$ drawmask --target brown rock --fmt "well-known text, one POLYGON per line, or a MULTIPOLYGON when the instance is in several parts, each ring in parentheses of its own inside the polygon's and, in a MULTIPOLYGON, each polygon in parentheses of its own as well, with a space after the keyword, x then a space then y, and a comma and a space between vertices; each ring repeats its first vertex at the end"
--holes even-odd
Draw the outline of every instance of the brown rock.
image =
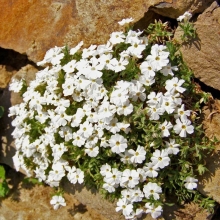
POLYGON ((174 19, 183 14, 187 11, 191 12, 192 14, 199 13, 203 12, 214 0, 184 0, 178 1, 173 0, 169 1, 162 1, 159 3, 155 5, 150 9, 157 13, 166 17, 174 18, 174 19))
POLYGON ((24 220, 45 220, 49 219, 60 220, 95 220, 108 220, 104 216, 100 215, 97 211, 90 208, 85 205, 81 204, 73 195, 65 194, 64 196, 66 200, 66 206, 61 208, 57 210, 53 210, 53 208, 50 204, 51 196, 53 193, 53 189, 47 186, 40 185, 26 184, 22 183, 23 178, 24 180, 24 175, 17 173, 13 170, 10 170, 8 176, 8 181, 13 187, 10 192, 10 196, 7 198, 1 201, 0 212, 0 220, 18 220, 16 219, 24 220))
POLYGON ((141 18, 151 5, 157 4, 160 0, 152 0, 148 2, 144 0, 138 0, 130 1, 124 0, 120 1, 114 0, 110 1, 104 0, 98 1, 70 0, 64 1, 52 0, 48 1, 40 0, 34 0, 26 1, 20 0, 14 1, 2 0, 0 11, 0 25, 1 29, 0 38, 0 46, 4 48, 10 48, 22 54, 26 53, 31 61, 37 62, 41 60, 47 50, 55 46, 63 46, 66 42, 70 46, 74 46, 83 39, 85 45, 105 43, 112 31, 117 30, 120 26, 116 23, 124 18, 133 17, 136 21, 141 18))
MULTIPOLYGON (((206 172, 200 179, 200 183, 198 186, 198 190, 203 194, 206 196, 209 196, 219 203, 220 203, 220 190, 219 186, 220 182, 220 155, 219 153, 220 149, 220 145, 219 142, 216 146, 215 150, 212 155, 207 157, 206 160, 206 166, 210 172, 206 172)), ((210 138, 214 138, 214 135, 219 141, 220 139, 220 132, 219 134, 220 128, 220 100, 216 100, 214 104, 212 105, 212 109, 205 107, 203 110, 204 116, 205 114, 205 119, 203 123, 204 125, 206 135, 210 138)))
POLYGON ((15 73, 16 72, 11 66, 1 65, 0 66, 0 87, 1 89, 6 88, 11 79, 11 78, 15 73))
MULTIPOLYGON (((8 178, 9 186, 13 187, 10 192, 9 197, 1 201, 0 212, 0 220, 45 220, 49 219, 60 220, 106 220, 124 220, 123 215, 115 211, 115 204, 110 203, 105 200, 98 194, 94 192, 92 193, 86 190, 84 187, 81 192, 81 188, 77 186, 75 187, 71 184, 65 186, 70 187, 66 194, 64 192, 64 197, 66 201, 66 206, 54 211, 53 208, 50 204, 51 196, 54 192, 53 189, 48 186, 38 185, 23 182, 24 177, 21 173, 17 173, 11 169, 8 173, 8 178), (83 203, 79 203, 82 199, 83 203)), ((150 214, 140 219, 144 220, 153 220, 150 214)), ((157 220, 164 220, 162 217, 157 220)))
POLYGON ((189 9, 194 12, 201 12, 212 0, 188 0, 180 1, 166 0, 162 1, 158 0, 152 0, 148 1, 142 0, 136 0, 130 1, 124 0, 120 1, 114 0, 111 1, 103 0, 98 1, 70 0, 63 1, 53 0, 46 1, 42 0, 32 0, 26 1, 20 0, 14 1, 2 0, 0 11, 0 26, 1 30, 0 37, 0 47, 12 49, 22 54, 27 54, 29 59, 35 62, 42 60, 47 50, 55 46, 62 46, 67 43, 71 48, 83 39, 85 46, 92 44, 104 44, 109 37, 109 34, 113 31, 120 30, 120 26, 116 23, 124 18, 133 17, 135 21, 140 20, 151 6, 158 13, 170 17, 176 17, 180 15, 184 12, 189 9))
POLYGON ((174 204, 176 205, 170 206, 165 206, 164 209, 163 217, 167 220, 175 219, 176 220, 209 220, 212 218, 213 214, 212 214, 200 207, 199 206, 198 204, 194 203, 190 202, 192 203, 188 203, 180 205, 174 204))
MULTIPOLYGON (((198 78, 204 83, 216 89, 220 90, 220 68, 219 64, 220 44, 220 6, 215 1, 204 13, 200 15, 195 23, 195 27, 197 31, 198 37, 194 40, 190 42, 181 49, 184 59, 187 64, 192 70, 197 78, 198 78)), ((176 39, 180 35, 181 31, 178 27, 176 34, 176 39)))

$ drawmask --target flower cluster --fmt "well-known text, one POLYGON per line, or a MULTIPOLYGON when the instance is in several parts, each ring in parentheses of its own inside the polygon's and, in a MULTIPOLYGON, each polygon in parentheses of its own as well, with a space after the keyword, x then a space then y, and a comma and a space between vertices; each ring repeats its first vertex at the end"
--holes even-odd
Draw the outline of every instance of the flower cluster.
MULTIPOLYGON (((186 91, 185 82, 179 71, 179 67, 169 60, 170 53, 167 46, 156 44, 152 45, 142 31, 127 30, 126 32, 113 32, 105 45, 92 45, 88 48, 81 49, 83 42, 71 49, 63 47, 56 47, 49 50, 42 61, 37 65, 48 66, 36 74, 36 79, 22 92, 23 102, 10 108, 10 116, 15 116, 12 124, 15 128, 12 134, 15 139, 16 153, 13 158, 16 169, 22 168, 30 175, 34 174, 40 181, 44 181, 52 187, 58 187, 65 176, 72 184, 87 182, 89 178, 100 186, 107 194, 115 194, 118 200, 116 211, 121 211, 126 219, 134 219, 139 217, 144 213, 150 213, 154 219, 162 214, 163 186, 162 175, 180 152, 185 138, 188 142, 188 136, 194 133, 194 126, 191 120, 192 111, 187 108, 183 100, 186 91)), ((192 190, 196 187, 197 180, 193 178, 194 174, 191 169, 181 181, 180 185, 192 190)), ((50 201, 56 210, 60 205, 65 206, 65 201, 58 194, 50 201)), ((17 92, 23 89, 23 81, 13 80, 9 89, 17 92)), ((130 23, 132 19, 124 19, 121 24, 130 23)))

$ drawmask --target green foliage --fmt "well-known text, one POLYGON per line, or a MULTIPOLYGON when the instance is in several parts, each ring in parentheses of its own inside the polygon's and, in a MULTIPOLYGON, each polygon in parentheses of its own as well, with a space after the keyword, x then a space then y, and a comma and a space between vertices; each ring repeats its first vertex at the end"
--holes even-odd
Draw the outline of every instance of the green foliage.
POLYGON ((39 185, 43 185, 42 181, 41 183, 37 178, 30 177, 26 177, 28 178, 25 178, 22 180, 24 184, 39 185))
POLYGON ((23 82, 22 87, 20 91, 20 96, 22 96, 27 90, 28 85, 27 84, 26 80, 23 79, 22 82, 23 82))
POLYGON ((151 23, 146 30, 146 32, 148 35, 149 41, 152 43, 158 43, 162 44, 166 42, 166 41, 170 41, 173 35, 173 30, 169 27, 169 23, 168 22, 164 23, 160 20, 159 21, 155 20, 155 23, 151 23))
POLYGON ((9 192, 9 189, 8 184, 6 180, 6 176, 4 166, 1 165, 0 168, 0 197, 6 197, 9 192))
POLYGON ((183 21, 185 22, 179 24, 179 25, 183 32, 183 35, 181 36, 181 40, 185 42, 187 42, 197 37, 196 30, 194 26, 191 22, 187 21, 183 21))

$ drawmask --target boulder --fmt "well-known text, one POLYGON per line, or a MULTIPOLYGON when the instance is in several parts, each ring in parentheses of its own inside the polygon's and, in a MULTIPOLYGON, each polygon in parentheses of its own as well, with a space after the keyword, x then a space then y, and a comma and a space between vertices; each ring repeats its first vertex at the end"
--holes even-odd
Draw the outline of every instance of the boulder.
POLYGON ((151 7, 151 10, 155 11, 157 13, 166 17, 174 18, 175 19, 179 16, 183 14, 184 14, 184 12, 188 11, 193 14, 203 13, 202 12, 215 0, 186 0, 176 1, 172 0, 170 1, 162 1, 155 5, 151 7))
MULTIPOLYGON (((211 6, 204 11, 200 16, 199 14, 197 21, 195 22, 195 26, 198 36, 196 39, 194 39, 187 44, 182 47, 181 51, 183 55, 184 60, 194 73, 196 78, 198 78, 201 82, 218 90, 220 89, 220 68, 219 64, 220 44, 220 31, 219 33, 220 27, 220 8, 217 2, 214 2, 211 6)), ((178 39, 182 31, 178 28, 175 35, 175 38, 178 39)))
MULTIPOLYGON (((9 197, 1 201, 0 212, 0 220, 12 220, 17 219, 21 220, 34 219, 42 220, 49 219, 59 220, 60 219, 65 220, 69 219, 78 220, 124 220, 123 216, 116 212, 115 211, 115 206, 105 200, 98 194, 93 193, 78 185, 74 188, 72 184, 64 184, 67 190, 64 195, 66 202, 66 206, 56 210, 53 209, 49 202, 54 191, 51 187, 31 183, 24 180, 25 176, 23 174, 19 173, 12 169, 7 169, 7 175, 10 189, 11 188, 9 197)), ((164 209, 163 216, 157 220, 168 220, 172 219, 181 220, 202 220, 204 219, 211 220, 213 215, 204 210, 196 204, 191 203, 183 205, 165 206, 164 209)), ((153 220, 150 215, 147 215, 140 219, 144 220, 153 220)))
POLYGON ((79 41, 83 40, 86 46, 93 44, 100 44, 105 43, 108 38, 110 33, 119 29, 117 22, 124 18, 133 17, 135 22, 139 21, 150 8, 154 9, 158 13, 168 17, 177 17, 189 9, 193 12, 201 12, 212 0, 188 0, 180 1, 166 0, 162 1, 158 0, 152 0, 148 1, 142 0, 135 0, 131 1, 123 0, 120 1, 114 0, 109 1, 105 0, 95 1, 73 0, 51 0, 47 1, 41 0, 32 0, 26 1, 20 0, 14 1, 2 0, 0 11, 0 25, 1 29, 0 38, 0 47, 14 50, 22 54, 27 54, 28 58, 36 63, 42 59, 47 50, 55 46, 62 46, 67 44, 71 47, 75 46, 79 41))
MULTIPOLYGON (((3 89, 7 87, 9 82, 10 82, 11 78, 16 72, 16 71, 13 67, 5 65, 0 65, 0 88, 3 89)), ((0 104, 1 106, 1 102, 0 104)))
POLYGON ((1 201, 0 214, 0 220, 12 220, 17 219, 22 220, 33 219, 44 220, 49 219, 58 220, 62 219, 63 220, 71 219, 78 220, 94 220, 92 219, 101 220, 109 220, 101 215, 95 210, 90 208, 87 206, 80 203, 75 197, 71 195, 65 194, 66 206, 61 208, 58 210, 53 210, 53 208, 50 204, 51 196, 54 192, 52 188, 41 185, 28 183, 23 182, 25 176, 20 173, 17 173, 13 170, 10 169, 7 173, 9 183, 11 188, 9 197, 1 201))
MULTIPOLYGON (((204 195, 212 198, 219 203, 220 203, 220 190, 219 186, 220 180, 220 141, 216 146, 214 151, 212 155, 207 157, 205 163, 206 161, 206 166, 209 171, 204 174, 199 180, 198 190, 204 195)), ((207 106, 203 108, 204 118, 203 124, 204 124, 205 131, 206 135, 210 138, 214 138, 215 136, 219 141, 220 139, 220 132, 219 134, 220 128, 220 100, 215 100, 215 101, 211 106, 211 108, 207 106)))
POLYGON ((36 62, 41 60, 44 56, 47 50, 55 46, 62 46, 66 43, 70 46, 74 46, 83 39, 85 45, 105 43, 111 32, 119 28, 118 21, 128 17, 133 17, 136 21, 140 19, 152 4, 157 4, 160 0, 153 0, 148 3, 143 0, 128 1, 124 0, 120 1, 114 0, 109 1, 105 0, 98 1, 70 0, 65 1, 55 0, 43 1, 45 0, 37 0, 25 1, 21 0, 13 1, 3 0, 0 9, 0 25, 1 29, 0 40, 0 46, 4 48, 12 49, 22 54, 27 54, 30 60, 36 62))

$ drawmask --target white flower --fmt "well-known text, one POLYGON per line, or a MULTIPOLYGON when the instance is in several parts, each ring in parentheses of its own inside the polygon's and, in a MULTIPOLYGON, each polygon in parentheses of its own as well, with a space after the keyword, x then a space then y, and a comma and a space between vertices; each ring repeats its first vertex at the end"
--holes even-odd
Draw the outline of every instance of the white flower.
POLYGON ((151 92, 147 97, 149 100, 147 102, 149 106, 153 107, 158 104, 161 104, 162 100, 162 93, 160 92, 156 94, 155 92, 151 92))
POLYGON ((168 154, 172 154, 176 155, 179 151, 179 148, 177 148, 181 145, 175 143, 175 140, 174 139, 170 139, 169 142, 165 141, 167 149, 168 154))
POLYGON ((108 142, 109 142, 112 152, 115 153, 119 154, 123 152, 124 152, 127 147, 127 141, 122 135, 116 134, 114 135, 112 135, 108 142))
POLYGON ((132 190, 134 189, 127 188, 129 189, 125 189, 121 191, 122 198, 126 198, 128 200, 126 201, 132 202, 132 190))
POLYGON ((172 114, 174 111, 176 107, 176 105, 173 100, 171 96, 163 96, 163 99, 162 106, 168 114, 172 114))
POLYGON ((148 108, 148 112, 146 113, 150 116, 149 119, 152 120, 159 120, 160 116, 163 115, 163 114, 165 110, 160 104, 150 104, 152 105, 148 108))
POLYGON ((186 12, 182 15, 177 18, 177 22, 178 21, 182 22, 183 20, 186 21, 190 20, 192 16, 192 14, 191 13, 187 11, 188 12, 186 12))
POLYGON ((169 75, 173 76, 174 74, 172 70, 177 71, 178 71, 178 67, 176 66, 171 66, 170 62, 169 64, 166 65, 168 66, 163 67, 160 71, 164 76, 168 76, 169 75))
POLYGON ((110 131, 114 134, 115 134, 120 131, 120 129, 117 122, 118 122, 118 119, 117 118, 113 118, 110 122, 110 123, 107 127, 106 125, 106 129, 110 131))
POLYGON ((129 62, 127 58, 126 60, 126 58, 121 56, 119 60, 118 60, 115 58, 113 58, 110 62, 114 67, 114 69, 111 69, 116 72, 116 73, 126 69, 126 65, 127 66, 129 62))
POLYGON ((184 104, 182 104, 181 107, 176 110, 177 114, 174 115, 174 116, 176 119, 179 118, 184 120, 187 119, 188 116, 190 116, 191 112, 190 110, 186 110, 185 112, 184 108, 184 104))
POLYGON ((139 182, 140 176, 139 178, 139 173, 135 170, 125 169, 122 174, 122 176, 120 184, 122 187, 126 187, 127 186, 131 188, 134 188, 139 182))
POLYGON ((188 177, 190 176, 186 177, 187 178, 183 181, 186 182, 184 185, 187 189, 192 190, 198 187, 197 186, 198 179, 196 179, 192 177, 188 177))
POLYGON ((135 151, 132 149, 128 150, 128 153, 131 154, 130 161, 133 163, 137 163, 141 164, 145 159, 146 152, 144 148, 144 147, 138 145, 137 150, 135 151))
POLYGON ((132 97, 132 101, 137 101, 138 99, 142 101, 142 102, 145 101, 146 98, 145 89, 142 84, 138 81, 136 81, 135 84, 132 85, 130 93, 131 97, 132 97))
POLYGON ((52 150, 53 154, 52 152, 52 155, 54 157, 54 161, 58 161, 61 157, 66 150, 67 152, 67 147, 63 144, 65 143, 59 143, 61 144, 57 144, 53 145, 52 150))
POLYGON ((145 212, 146 213, 150 213, 153 218, 156 218, 160 216, 163 210, 162 211, 162 206, 158 205, 160 206, 155 206, 154 204, 146 203, 145 206, 147 209, 145 212))
POLYGON ((130 214, 133 210, 133 205, 128 203, 128 202, 124 197, 123 199, 119 199, 117 203, 116 212, 117 212, 121 210, 122 210, 123 215, 130 215, 130 214))
POLYGON ((171 93, 173 93, 177 91, 180 93, 183 93, 186 89, 182 87, 181 88, 182 84, 186 81, 182 79, 177 79, 179 78, 175 77, 171 79, 166 81, 166 87, 165 85, 166 90, 170 92, 171 93))
POLYGON ((49 182, 52 181, 57 181, 59 182, 62 178, 63 177, 65 176, 65 171, 63 167, 60 163, 56 161, 57 162, 53 164, 52 169, 52 171, 51 169, 48 176, 48 180, 49 182))
POLYGON ((84 172, 80 169, 73 166, 70 170, 69 168, 69 171, 67 175, 68 180, 73 184, 76 184, 77 182, 81 184, 82 183, 84 182, 84 172))
POLYGON ((117 89, 112 92, 110 96, 110 101, 117 106, 122 106, 127 102, 129 97, 128 92, 128 90, 123 88, 123 86, 121 89, 117 89))
POLYGON ((170 161, 170 158, 168 156, 168 152, 164 150, 155 150, 155 152, 154 152, 152 157, 151 158, 151 162, 152 160, 153 164, 162 169, 166 166, 168 166, 170 161))
POLYGON ((125 41, 125 36, 123 32, 114 32, 112 33, 111 33, 109 41, 114 45, 125 41))
POLYGON ((53 196, 50 202, 51 205, 53 205, 53 207, 56 211, 60 206, 66 206, 66 204, 65 199, 61 196, 54 195, 56 196, 53 196))
POLYGON ((131 190, 131 194, 132 202, 137 202, 142 201, 142 199, 144 196, 143 191, 142 193, 142 189, 141 191, 139 187, 136 188, 136 187, 133 189, 129 189, 131 190))
POLYGON ((126 43, 132 44, 138 41, 139 41, 139 36, 144 32, 142 31, 137 31, 129 30, 127 34, 126 41, 126 43))
POLYGON ((122 20, 117 23, 122 26, 129 23, 133 21, 134 20, 131 16, 131 18, 123 19, 122 20))
POLYGON ((23 83, 23 79, 19 80, 18 80, 14 78, 13 77, 10 83, 9 88, 10 91, 15 91, 13 92, 17 93, 22 89, 23 83))
POLYGON ((97 146, 89 145, 91 144, 86 143, 85 148, 85 153, 89 155, 88 156, 92 157, 96 157, 98 155, 99 151, 99 147, 97 146))
POLYGON ((132 113, 133 111, 133 105, 127 100, 122 106, 118 106, 117 113, 119 115, 125 115, 126 116, 132 113))
POLYGON ((92 135, 94 128, 92 124, 87 121, 86 121, 82 124, 80 124, 80 129, 77 133, 87 139, 88 137, 92 135))
POLYGON ((104 62, 103 64, 99 62, 100 61, 96 58, 94 57, 90 59, 90 65, 85 68, 84 69, 84 73, 86 78, 92 80, 96 79, 101 77, 103 73, 100 71, 103 69, 104 65, 104 62))
POLYGON ((114 66, 112 62, 110 61, 113 59, 113 55, 110 53, 106 54, 99 55, 101 56, 98 58, 98 59, 100 63, 104 63, 104 68, 108 70, 114 70, 114 66))
POLYGON ((146 61, 145 61, 143 62, 142 62, 140 66, 141 72, 142 74, 148 77, 153 77, 155 76, 155 72, 151 63, 146 61))
POLYGON ((145 74, 143 75, 141 75, 138 80, 141 84, 148 86, 150 86, 154 84, 155 82, 155 78, 153 76, 149 76, 145 74))
POLYGON ((121 157, 120 160, 125 164, 131 164, 130 157, 132 156, 126 149, 125 152, 122 154, 121 152, 120 157, 121 157))
POLYGON ((142 51, 146 48, 146 45, 142 44, 142 41, 138 39, 139 40, 137 40, 133 42, 131 42, 131 46, 129 47, 128 47, 127 51, 131 56, 139 58, 142 58, 142 54, 141 56, 142 51))
POLYGON ((121 179, 121 173, 118 169, 114 168, 112 168, 111 172, 107 172, 105 178, 104 176, 104 180, 106 183, 110 183, 112 185, 116 185, 120 183, 121 179))
POLYGON ((183 119, 185 118, 181 119, 181 122, 180 119, 177 119, 176 121, 176 125, 174 125, 174 128, 173 128, 176 134, 179 134, 180 137, 186 137, 187 132, 188 134, 192 134, 194 132, 194 128, 191 124, 191 121, 187 119, 183 119))
POLYGON ((151 51, 151 55, 148 55, 146 59, 149 63, 150 62, 153 68, 153 70, 157 70, 156 71, 160 70, 168 64, 169 62, 168 55, 169 57, 169 52, 165 52, 166 47, 161 45, 156 44, 152 46, 151 51))
POLYGON ((73 73, 75 71, 76 65, 76 60, 71 60, 70 62, 63 66, 63 70, 68 74, 69 73, 73 73))
POLYGON ((149 177, 153 177, 154 178, 158 176, 158 172, 156 171, 160 171, 159 170, 158 166, 153 163, 147 163, 145 167, 143 168, 145 172, 145 175, 149 177))
POLYGON ((111 183, 104 183, 103 186, 103 188, 109 192, 110 193, 116 192, 115 191, 115 185, 111 183))
POLYGON ((145 196, 148 200, 152 195, 154 199, 157 200, 160 198, 159 194, 162 193, 162 188, 155 183, 149 182, 148 184, 144 185, 143 191, 145 195, 145 196))
POLYGON ((50 49, 47 51, 45 56, 43 60, 37 63, 38 67, 39 66, 43 65, 47 63, 53 63, 51 64, 56 65, 60 64, 60 61, 64 56, 63 52, 62 54, 61 52, 63 48, 64 47, 59 47, 55 46, 55 47, 50 49))
POLYGON ((16 171, 19 171, 20 169, 24 164, 24 159, 22 154, 18 151, 16 151, 15 155, 12 157, 13 163, 15 167, 16 171))
POLYGON ((70 49, 70 55, 74 55, 82 46, 83 45, 83 41, 82 41, 75 47, 70 49))
POLYGON ((102 176, 106 176, 108 172, 109 174, 111 171, 111 166, 110 165, 106 163, 107 164, 102 165, 100 171, 100 172, 102 176))
POLYGON ((82 57, 84 59, 89 57, 95 55, 96 51, 95 48, 96 50, 97 45, 92 45, 88 48, 84 48, 83 50, 82 57))
POLYGON ((72 129, 68 126, 63 126, 65 127, 61 127, 59 133, 60 136, 66 140, 64 141, 68 141, 71 140, 73 136, 72 135, 72 129))
POLYGON ((78 132, 74 132, 73 135, 73 141, 72 142, 74 146, 82 147, 81 146, 83 145, 84 145, 84 144, 86 140, 83 136, 81 136, 83 135, 78 132))
POLYGON ((169 128, 170 129, 174 126, 170 123, 172 122, 167 122, 165 119, 164 123, 159 126, 160 130, 161 128, 161 133, 162 137, 166 137, 170 136, 169 128))

